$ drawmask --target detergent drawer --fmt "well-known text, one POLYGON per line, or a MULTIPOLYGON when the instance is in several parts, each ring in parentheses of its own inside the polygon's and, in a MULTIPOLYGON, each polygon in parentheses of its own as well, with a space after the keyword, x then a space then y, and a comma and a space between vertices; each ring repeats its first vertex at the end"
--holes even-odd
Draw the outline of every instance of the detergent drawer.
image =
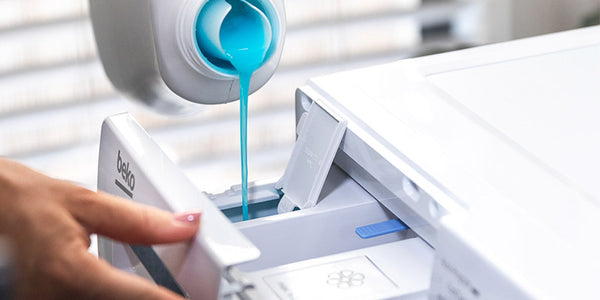
MULTIPOLYGON (((185 293, 193 299, 213 299, 225 295, 228 288, 235 287, 241 282, 251 282, 242 292, 256 299, 282 299, 312 298, 314 290, 327 299, 346 299, 351 295, 359 295, 361 299, 404 296, 421 298, 429 287, 429 278, 433 261, 433 249, 410 229, 363 239, 355 232, 357 228, 397 219, 393 214, 338 167, 332 166, 316 206, 281 214, 273 214, 250 210, 257 218, 233 224, 221 211, 231 209, 234 201, 223 207, 221 201, 198 190, 181 171, 162 151, 131 116, 123 114, 111 117, 104 123, 102 132, 98 176, 98 189, 134 201, 176 212, 197 209, 203 210, 201 230, 192 242, 152 247, 185 293), (230 280, 237 270, 243 281, 230 280)), ((119 269, 152 279, 151 270, 147 270, 129 246, 102 238, 99 242, 99 255, 119 269)), ((278 202, 276 198, 268 200, 278 202)))
POLYGON ((396 217, 354 181, 338 168, 333 166, 327 179, 319 201, 315 207, 304 209, 282 214, 278 214, 236 223, 235 227, 261 251, 261 256, 256 260, 247 263, 240 267, 242 271, 267 268, 289 263, 402 240, 417 236, 411 229, 365 239, 361 238, 354 230, 359 227, 395 219, 396 217))
MULTIPOLYGON (((337 166, 332 166, 316 207, 280 214, 274 214, 234 224, 236 228, 260 250, 261 255, 258 259, 239 264, 235 266, 254 287, 253 291, 255 299, 375 299, 388 298, 425 299, 429 288, 433 262, 434 250, 410 228, 369 238, 361 238, 356 232, 357 228, 396 219, 396 217, 337 166)), ((251 209, 250 213, 262 214, 251 209)))

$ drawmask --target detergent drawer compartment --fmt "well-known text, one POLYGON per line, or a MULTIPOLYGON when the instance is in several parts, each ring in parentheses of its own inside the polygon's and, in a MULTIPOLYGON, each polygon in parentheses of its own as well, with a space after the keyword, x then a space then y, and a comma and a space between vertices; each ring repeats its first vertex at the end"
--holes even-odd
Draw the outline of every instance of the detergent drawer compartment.
POLYGON ((246 273, 246 278, 254 284, 255 290, 255 299, 426 299, 430 285, 431 273, 433 262, 433 250, 421 238, 411 238, 403 240, 298 262, 271 268, 246 273))
POLYGON ((236 228, 261 251, 261 255, 258 259, 239 266, 242 271, 248 271, 268 268, 323 256, 399 241, 416 236, 414 232, 409 229, 370 238, 362 238, 355 232, 357 228, 396 219, 397 218, 361 187, 338 168, 333 166, 329 175, 319 201, 315 207, 304 209, 282 214, 277 214, 242 222, 235 223, 236 228))
POLYGON ((357 228, 384 222, 397 221, 397 217, 336 166, 332 166, 317 206, 281 214, 267 214, 263 217, 235 223, 235 227, 260 250, 261 254, 258 259, 234 266, 254 287, 253 291, 255 299, 286 299, 307 298, 345 299, 359 295, 365 299, 407 296, 411 299, 425 299, 429 288, 434 250, 407 226, 404 230, 363 238, 357 234, 357 228))

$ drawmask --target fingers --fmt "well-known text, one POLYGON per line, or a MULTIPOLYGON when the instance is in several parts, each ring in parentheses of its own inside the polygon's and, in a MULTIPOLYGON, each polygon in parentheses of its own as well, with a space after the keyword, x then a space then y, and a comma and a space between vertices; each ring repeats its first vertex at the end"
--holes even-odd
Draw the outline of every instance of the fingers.
POLYGON ((177 242, 187 240, 194 236, 200 225, 200 212, 194 212, 175 215, 159 209, 129 201, 104 193, 89 192, 79 196, 69 203, 72 214, 83 226, 91 232, 107 236, 120 241, 137 244, 153 244, 177 242))
POLYGON ((87 267, 90 272, 86 272, 78 283, 80 285, 79 289, 85 289, 87 294, 93 299, 147 299, 184 300, 184 298, 179 296, 165 288, 157 285, 145 279, 124 272, 114 268, 109 265, 104 261, 98 260, 91 255, 87 255, 82 265, 87 267))

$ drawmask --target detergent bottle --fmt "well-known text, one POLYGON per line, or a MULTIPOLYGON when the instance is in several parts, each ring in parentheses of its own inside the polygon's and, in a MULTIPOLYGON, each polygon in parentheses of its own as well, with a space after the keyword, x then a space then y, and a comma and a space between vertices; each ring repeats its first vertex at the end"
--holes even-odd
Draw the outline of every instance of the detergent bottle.
POLYGON ((130 98, 139 101, 161 113, 168 114, 179 114, 197 110, 198 104, 217 104, 230 102, 240 98, 238 70, 231 63, 221 44, 221 30, 226 28, 227 15, 232 16, 240 7, 252 9, 263 23, 268 39, 265 44, 264 57, 256 65, 249 83, 248 94, 253 93, 266 83, 275 71, 282 53, 285 31, 285 17, 283 0, 99 0, 90 0, 91 19, 100 57, 106 73, 113 85, 121 92, 130 98))

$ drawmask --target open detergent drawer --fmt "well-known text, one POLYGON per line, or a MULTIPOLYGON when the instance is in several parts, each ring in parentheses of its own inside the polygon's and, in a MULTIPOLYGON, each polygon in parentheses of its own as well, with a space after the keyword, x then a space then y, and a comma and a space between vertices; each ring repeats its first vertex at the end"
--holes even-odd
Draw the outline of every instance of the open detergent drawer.
MULTIPOLYGON (((202 228, 193 241, 181 244, 148 247, 158 255, 170 274, 184 294, 193 299, 237 298, 284 299, 412 298, 426 298, 433 261, 433 249, 410 229, 365 239, 357 236, 356 228, 395 219, 395 215, 390 212, 345 173, 334 166, 327 177, 316 206, 286 213, 269 215, 243 222, 233 223, 221 212, 234 209, 231 199, 224 195, 210 196, 198 190, 129 114, 122 114, 107 118, 102 128, 98 181, 99 190, 174 212, 202 209, 202 228), (123 166, 127 166, 127 174, 123 174, 123 166)), ((99 243, 99 255, 116 267, 156 281, 159 270, 147 270, 131 247, 102 238, 99 243)), ((279 200, 266 197, 262 200, 250 199, 251 204, 279 200)), ((275 183, 254 188, 274 190, 275 183)))
POLYGON ((357 228, 396 219, 393 215, 361 187, 337 167, 333 167, 328 177, 318 204, 314 207, 237 223, 235 225, 261 252, 261 256, 256 260, 244 263, 237 266, 256 287, 257 299, 378 299, 403 296, 419 296, 425 299, 429 284, 434 251, 410 229, 363 239, 355 232, 357 228))

